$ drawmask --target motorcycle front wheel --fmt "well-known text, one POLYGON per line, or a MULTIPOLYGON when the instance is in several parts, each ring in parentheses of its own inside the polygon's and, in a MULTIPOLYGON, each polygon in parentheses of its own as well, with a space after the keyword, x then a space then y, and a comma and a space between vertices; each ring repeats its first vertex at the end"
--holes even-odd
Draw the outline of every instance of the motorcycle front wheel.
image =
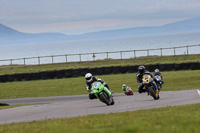
POLYGON ((150 96, 151 95, 154 99, 155 100, 159 99, 159 94, 157 94, 157 97, 156 94, 157 93, 159 92, 156 92, 154 88, 152 87, 154 86, 151 86, 147 89, 149 89, 150 96))
POLYGON ((101 101, 107 104, 108 105, 110 105, 110 100, 108 95, 104 92, 99 96, 99 97, 101 101))

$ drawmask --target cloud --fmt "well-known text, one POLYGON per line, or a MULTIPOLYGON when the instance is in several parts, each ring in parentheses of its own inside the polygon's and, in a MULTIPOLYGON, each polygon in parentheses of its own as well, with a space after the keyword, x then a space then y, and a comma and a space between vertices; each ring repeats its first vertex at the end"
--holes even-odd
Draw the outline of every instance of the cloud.
POLYGON ((86 28, 92 29, 92 27, 118 27, 125 27, 135 25, 140 25, 140 26, 149 24, 150 25, 161 25, 166 22, 170 22, 199 16, 200 8, 200 0, 135 0, 36 0, 32 1, 28 0, 0 0, 0 22, 6 25, 11 26, 17 29, 22 31, 35 32, 47 31, 49 25, 55 27, 49 27, 53 31, 60 31, 58 30, 66 31, 73 28, 77 31, 79 27, 82 31, 82 29, 86 28), (65 25, 65 29, 61 29, 59 25, 65 25), (41 26, 43 28, 35 28, 41 26))

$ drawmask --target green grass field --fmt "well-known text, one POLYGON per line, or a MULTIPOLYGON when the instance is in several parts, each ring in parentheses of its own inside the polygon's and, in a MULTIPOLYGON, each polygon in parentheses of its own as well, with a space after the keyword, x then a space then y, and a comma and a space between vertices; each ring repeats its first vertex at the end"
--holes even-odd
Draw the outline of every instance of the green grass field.
POLYGON ((116 66, 135 65, 139 65, 144 64, 142 65, 151 64, 155 64, 160 63, 158 64, 171 63, 175 63, 173 62, 179 63, 192 62, 196 62, 200 61, 200 54, 196 54, 198 55, 187 55, 167 56, 156 56, 142 57, 127 59, 120 60, 122 59, 110 59, 86 62, 79 62, 59 63, 54 64, 34 65, 16 65, 4 66, 0 66, 0 75, 6 74, 21 73, 26 73, 43 71, 52 70, 70 69, 83 68, 90 68, 108 66, 116 66))
MULTIPOLYGON (((105 133, 109 133, 113 132, 120 133, 150 133, 154 132, 159 133, 199 133, 200 131, 199 125, 200 121, 200 104, 192 104, 190 105, 172 107, 166 107, 154 109, 149 109, 134 111, 119 113, 101 114, 61 119, 41 121, 37 121, 21 123, 0 125, 0 133, 25 133, 29 132, 34 133, 61 133, 65 132, 70 133, 86 133, 90 132, 105 133)), ((0 99, 13 98, 36 97, 74 95, 87 94, 84 77, 78 77, 76 78, 55 79, 49 80, 38 80, 32 81, 12 82, 0 83, 0 99)), ((22 73, 27 72, 33 72, 50 70, 54 70, 74 68, 81 68, 107 66, 151 64, 162 63, 170 63, 177 62, 175 63, 190 62, 195 62, 200 60, 200 55, 185 55, 181 56, 157 57, 145 57, 123 60, 107 60, 91 62, 52 64, 44 65, 22 66, 0 66, 0 74, 22 73)), ((199 89, 200 87, 200 70, 187 70, 185 71, 176 71, 162 72, 165 83, 162 90, 165 91, 199 89)), ((134 92, 137 92, 136 73, 128 73, 124 74, 101 75, 97 77, 104 79, 115 93, 122 93, 121 85, 125 83, 133 88, 134 92)), ((8 107, 2 107, 3 109, 8 107)))
POLYGON ((93 115, 88 115, 80 117, 67 118, 63 119, 48 120, 42 121, 37 121, 22 123, 4 125, 0 125, 0 133, 28 133, 26 132, 35 133, 94 133, 92 132, 101 133, 154 133, 152 132, 159 133, 199 133, 200 131, 199 125, 200 121, 200 104, 193 104, 189 105, 171 107, 167 107, 152 109, 145 109, 136 111, 132 111, 120 113, 99 114, 93 115))
MULTIPOLYGON (((0 95, 0 99, 14 98, 35 97, 57 96, 70 95, 74 95, 87 94, 87 93, 85 85, 85 78, 83 77, 78 77, 76 78, 70 78, 58 79, 44 80, 26 81, 16 82, 12 82, 0 83, 1 91, 0 95)), ((199 89, 200 87, 200 70, 188 70, 184 71, 176 71, 162 72, 164 78, 165 84, 164 82, 162 91, 184 90, 195 89, 199 89)), ((136 73, 128 73, 124 74, 121 74, 103 75, 97 77, 101 78, 107 82, 110 87, 114 92, 115 93, 122 93, 121 87, 124 83, 133 88, 134 92, 137 92, 137 88, 138 86, 136 82, 136 73)))

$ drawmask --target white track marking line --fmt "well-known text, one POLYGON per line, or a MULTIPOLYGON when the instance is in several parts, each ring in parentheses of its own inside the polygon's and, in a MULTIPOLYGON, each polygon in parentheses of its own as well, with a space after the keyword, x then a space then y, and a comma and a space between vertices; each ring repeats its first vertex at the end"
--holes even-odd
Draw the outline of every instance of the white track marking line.
POLYGON ((200 90, 198 88, 197 91, 200 97, 200 90))

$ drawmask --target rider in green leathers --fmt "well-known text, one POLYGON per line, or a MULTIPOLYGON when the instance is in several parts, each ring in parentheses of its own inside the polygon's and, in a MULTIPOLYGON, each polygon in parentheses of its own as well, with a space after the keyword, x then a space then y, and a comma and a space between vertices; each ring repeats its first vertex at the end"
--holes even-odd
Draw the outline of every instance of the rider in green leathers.
POLYGON ((127 86, 124 84, 122 86, 122 90, 126 95, 126 89, 129 88, 131 89, 131 87, 127 86))
POLYGON ((96 81, 101 82, 107 89, 111 91, 112 94, 113 92, 109 87, 107 83, 103 80, 99 78, 94 76, 90 73, 87 73, 85 76, 86 82, 86 86, 87 90, 89 93, 89 99, 91 99, 91 100, 96 98, 96 96, 92 93, 91 92, 92 83, 94 83, 96 81))

